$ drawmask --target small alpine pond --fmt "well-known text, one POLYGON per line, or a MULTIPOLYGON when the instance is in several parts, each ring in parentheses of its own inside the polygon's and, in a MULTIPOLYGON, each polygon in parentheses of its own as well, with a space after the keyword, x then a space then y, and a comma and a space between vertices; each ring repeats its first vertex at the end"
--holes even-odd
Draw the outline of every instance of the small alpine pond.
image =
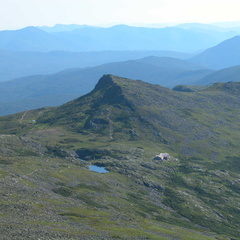
POLYGON ((101 167, 94 165, 90 165, 88 166, 89 170, 90 170, 94 172, 102 173, 106 173, 109 172, 105 167, 101 167))

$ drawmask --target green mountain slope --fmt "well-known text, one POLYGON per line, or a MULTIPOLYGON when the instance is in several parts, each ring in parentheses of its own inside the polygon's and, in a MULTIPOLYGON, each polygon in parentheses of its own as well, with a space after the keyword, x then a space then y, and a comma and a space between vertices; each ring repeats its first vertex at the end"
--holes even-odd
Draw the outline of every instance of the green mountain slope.
MULTIPOLYGON (((236 93, 232 91, 227 92, 217 91, 214 87, 214 91, 205 90, 195 94, 179 94, 169 89, 139 81, 126 80, 121 82, 122 78, 113 77, 110 75, 105 75, 98 83, 92 93, 88 95, 73 101, 51 111, 48 116, 43 117, 37 121, 55 125, 65 124, 69 127, 72 123, 75 130, 92 129, 96 123, 96 128, 100 133, 109 132, 109 123, 108 116, 115 125, 111 126, 116 130, 116 134, 125 128, 131 138, 130 130, 135 129, 136 134, 142 139, 161 144, 161 142, 168 143, 169 148, 183 154, 188 153, 206 155, 211 153, 212 144, 216 145, 213 151, 217 152, 217 146, 221 150, 221 145, 218 130, 224 128, 226 132, 236 131, 239 125, 234 117, 233 122, 233 126, 223 120, 216 124, 217 118, 224 119, 228 116, 230 119, 234 110, 236 115, 239 110, 238 102, 239 98, 238 92, 239 88, 239 83, 224 85, 223 89, 228 85, 236 87, 236 93), (85 112, 81 111, 84 105, 85 112), (229 109, 223 112, 222 108, 229 109), (73 117, 74 112, 79 113, 73 117), (198 149, 194 148, 198 145, 198 149), (119 104, 121 105, 119 110, 119 104)), ((226 142, 225 145, 235 145, 232 143, 226 142)))
POLYGON ((240 88, 240 83, 218 83, 204 90, 192 93, 178 92, 140 81, 135 81, 111 75, 105 75, 99 81, 93 91, 88 94, 56 108, 38 109, 0 118, 1 186, 3 193, 1 217, 1 224, 5 239, 30 239, 41 235, 45 239, 226 239, 239 239, 239 170, 240 88), (92 172, 87 168, 91 163, 106 168, 111 172, 104 174, 92 172), (153 159, 159 152, 171 154, 167 160, 153 159))

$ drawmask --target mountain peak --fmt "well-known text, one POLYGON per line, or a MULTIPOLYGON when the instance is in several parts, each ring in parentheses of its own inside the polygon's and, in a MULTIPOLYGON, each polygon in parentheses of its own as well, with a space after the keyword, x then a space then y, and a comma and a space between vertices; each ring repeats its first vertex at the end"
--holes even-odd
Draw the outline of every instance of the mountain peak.
POLYGON ((105 89, 111 87, 120 81, 121 78, 117 76, 110 74, 106 74, 102 76, 96 85, 93 91, 96 91, 101 89, 105 89))
POLYGON ((28 34, 33 33, 41 33, 41 34, 45 33, 45 32, 38 28, 33 26, 29 26, 18 30, 16 30, 17 33, 21 32, 19 33, 30 33, 28 34))
MULTIPOLYGON (((118 141, 132 140, 141 141, 148 141, 152 143, 158 143, 172 151, 176 150, 180 153, 187 156, 208 156, 212 151, 213 142, 216 154, 222 150, 222 142, 226 141, 223 136, 220 141, 218 132, 220 127, 226 128, 226 131, 232 132, 237 130, 234 119, 229 124, 228 119, 232 118, 232 110, 228 110, 233 108, 237 116, 239 109, 239 83, 235 83, 217 84, 205 91, 188 94, 177 92, 157 85, 153 85, 139 80, 132 80, 108 74, 103 76, 98 82, 94 90, 90 93, 56 108, 52 108, 43 113, 40 117, 36 118, 36 124, 46 124, 46 126, 61 127, 65 129, 86 134, 94 134, 99 141, 105 140, 118 141), (227 116, 226 120, 218 123, 218 116, 223 118, 227 116), (201 147, 195 148, 195 146, 201 145, 202 142, 206 143, 201 147), (188 129, 194 129, 197 131, 192 132, 188 129)), ((233 142, 230 141, 226 143, 234 149, 234 137, 233 142)))
POLYGON ((107 74, 102 76, 91 93, 97 95, 98 100, 98 104, 111 104, 109 105, 116 104, 121 104, 126 106, 132 108, 132 104, 131 103, 126 97, 124 93, 124 86, 126 86, 128 82, 131 82, 132 80, 109 74, 107 74))

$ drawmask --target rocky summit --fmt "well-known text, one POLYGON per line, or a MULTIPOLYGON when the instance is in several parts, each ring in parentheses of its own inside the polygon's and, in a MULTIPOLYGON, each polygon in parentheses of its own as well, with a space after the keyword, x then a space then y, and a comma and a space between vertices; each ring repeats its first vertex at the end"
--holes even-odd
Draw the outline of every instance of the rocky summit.
POLYGON ((112 75, 104 75, 90 93, 58 107, 32 110, 0 118, 0 176, 2 196, 1 200, 1 235, 2 239, 129 239, 239 239, 240 233, 239 219, 240 179, 239 171, 240 151, 239 147, 240 131, 240 82, 217 83, 210 87, 197 91, 181 92, 139 81, 127 79, 112 75), (92 165, 106 169, 106 173, 91 171, 92 165))

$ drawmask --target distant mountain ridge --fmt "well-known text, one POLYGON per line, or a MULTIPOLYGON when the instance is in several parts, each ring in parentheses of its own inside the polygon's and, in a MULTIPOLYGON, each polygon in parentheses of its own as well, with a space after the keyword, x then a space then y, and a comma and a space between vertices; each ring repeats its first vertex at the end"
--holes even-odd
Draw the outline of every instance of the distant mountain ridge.
POLYGON ((196 84, 207 85, 209 85, 218 82, 239 82, 240 80, 240 66, 235 66, 233 67, 225 68, 218 71, 216 71, 207 75, 199 80, 196 84))
POLYGON ((173 57, 183 59, 188 58, 192 55, 186 53, 167 51, 109 51, 87 52, 68 52, 64 51, 42 52, 27 52, 5 51, 0 51, 0 82, 10 80, 17 78, 31 75, 46 74, 52 74, 66 69, 73 68, 80 68, 91 67, 106 63, 113 62, 123 61, 141 58, 149 56, 169 57, 173 57))
POLYGON ((78 29, 84 28, 87 27, 97 27, 95 26, 85 25, 71 24, 67 25, 63 24, 57 24, 51 27, 47 26, 36 27, 46 32, 53 33, 51 32, 55 32, 72 31, 78 29))
POLYGON ((240 33, 239 22, 237 26, 231 26, 231 25, 227 27, 221 26, 221 24, 212 24, 194 23, 182 23, 175 26, 177 27, 185 29, 193 29, 197 30, 198 29, 199 31, 202 30, 216 31, 221 32, 228 32, 230 31, 235 32, 236 36, 237 35, 240 33))
POLYGON ((11 81, 0 83, 0 115, 5 115, 29 109, 42 107, 59 105, 64 103, 88 92, 93 88, 97 80, 104 74, 108 73, 130 78, 135 79, 139 79, 147 81, 151 83, 171 87, 181 84, 190 84, 197 81, 204 76, 213 71, 209 69, 204 69, 200 66, 183 60, 167 57, 146 57, 146 58, 135 60, 105 64, 90 68, 78 69, 74 69, 66 71, 62 71, 56 74, 48 75, 29 76, 11 81))
POLYGON ((52 50, 63 49, 65 48, 64 44, 66 44, 62 41, 58 41, 57 38, 35 27, 28 27, 21 29, 17 30, 5 31, 0 31, 0 50, 19 51, 42 51, 47 52, 52 50))
MULTIPOLYGON (((156 41, 158 45, 157 48, 162 48, 160 47, 162 40, 163 42, 169 37, 176 37, 174 31, 187 31, 183 29, 173 28, 154 29, 144 28, 135 28, 122 25, 109 28, 104 28, 83 26, 74 30, 66 32, 62 32, 48 33, 34 27, 30 27, 15 31, 4 31, 0 32, 0 81, 5 81, 20 77, 37 74, 50 74, 70 68, 77 68, 90 67, 106 63, 130 60, 150 56, 167 57, 171 57, 183 59, 187 59, 191 62, 201 65, 209 69, 220 69, 240 65, 240 60, 239 55, 240 49, 239 44, 240 40, 239 36, 228 39, 215 46, 208 49, 196 55, 183 52, 160 50, 130 50, 112 51, 114 50, 98 51, 93 52, 102 44, 98 41, 99 46, 93 42, 86 40, 89 38, 94 38, 103 34, 101 41, 106 42, 112 40, 108 45, 110 49, 112 44, 118 44, 121 48, 125 49, 124 44, 130 43, 136 45, 135 39, 142 39, 141 34, 145 32, 145 37, 149 35, 149 39, 156 41), (75 38, 74 42, 81 43, 75 40, 80 37, 85 43, 82 44, 90 44, 88 53, 84 47, 84 52, 76 52, 77 47, 72 53, 68 48, 69 43, 73 47, 72 40, 75 38), (137 34, 138 37, 129 42, 128 39, 122 39, 117 37, 121 32, 123 33, 128 30, 132 35, 137 34), (158 31, 164 31, 159 36, 159 40, 155 37, 151 37, 152 29, 157 35, 158 31), (56 51, 48 52, 53 47, 59 49, 65 49, 68 51, 56 51), (63 37, 64 42, 59 41, 55 44, 55 40, 63 37), (18 51, 11 51, 11 45, 14 45, 13 49, 18 49, 18 51), (44 52, 36 52, 37 47, 39 51, 46 51, 44 52), (32 50, 30 52, 29 46, 32 50)), ((207 37, 203 29, 197 29, 195 33, 203 37, 207 37)), ((179 45, 186 46, 193 40, 190 38, 184 42, 179 41, 179 45)), ((187 24, 185 26, 190 28, 196 24, 187 24)), ((145 44, 149 44, 147 38, 145 44)), ((187 48, 184 50, 189 51, 187 48)))
POLYGON ((213 46, 228 38, 235 36, 236 32, 223 32, 204 30, 200 32, 190 29, 184 29, 175 27, 161 28, 155 28, 133 27, 125 25, 117 25, 109 28, 93 27, 86 26, 81 28, 76 28, 74 26, 72 31, 53 32, 46 32, 36 27, 29 27, 14 31, 0 31, 0 50, 25 51, 54 51, 58 50, 69 51, 85 51, 122 50, 158 50, 181 51, 193 52, 205 49, 213 46))
POLYGON ((240 36, 236 36, 232 38, 222 42, 216 46, 208 49, 201 53, 191 58, 190 57, 190 61, 197 63, 210 68, 217 69, 221 69, 234 66, 236 65, 240 65, 240 36))

